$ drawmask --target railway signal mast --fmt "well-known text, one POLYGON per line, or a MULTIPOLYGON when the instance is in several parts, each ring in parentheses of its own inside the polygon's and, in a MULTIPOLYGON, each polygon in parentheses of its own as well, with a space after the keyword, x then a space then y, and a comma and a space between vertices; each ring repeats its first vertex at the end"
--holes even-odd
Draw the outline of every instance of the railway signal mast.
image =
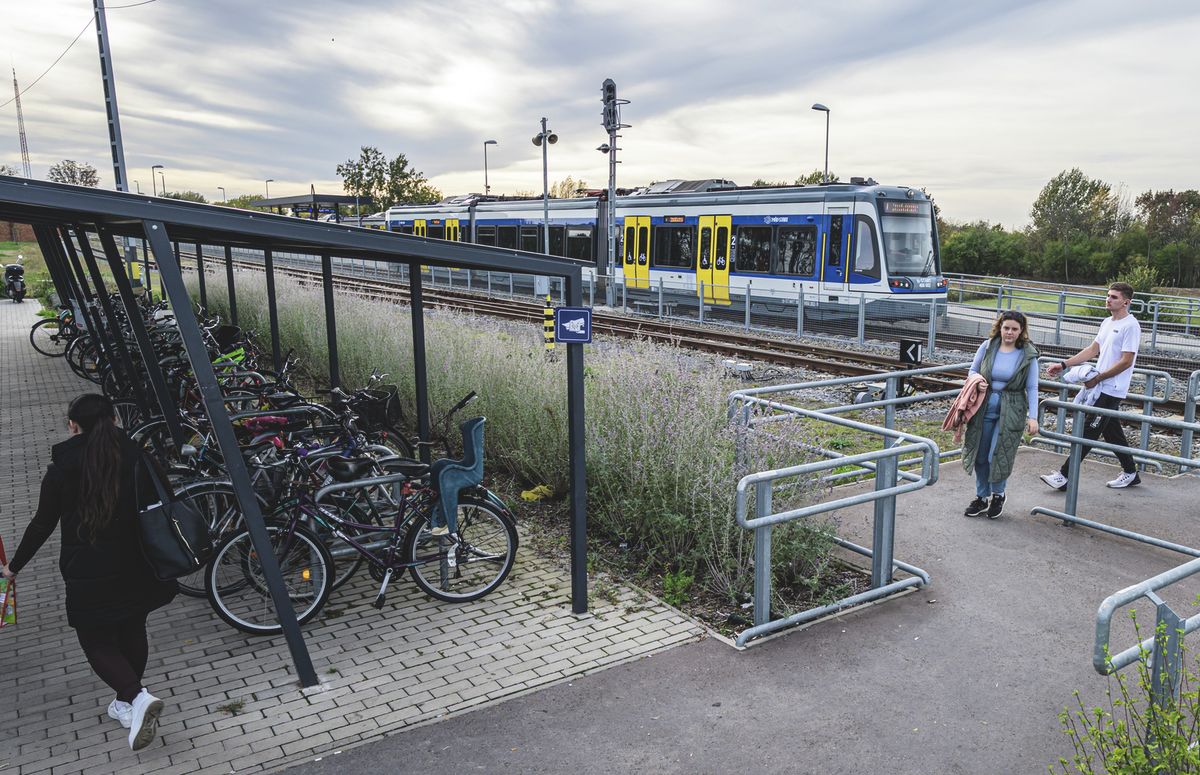
POLYGON ((612 293, 612 281, 615 273, 616 251, 615 201, 617 152, 617 142, 619 129, 631 127, 620 122, 620 105, 629 104, 628 100, 617 99, 615 82, 611 79, 605 79, 602 85, 603 124, 609 135, 609 142, 596 149, 609 155, 608 195, 606 204, 607 248, 607 265, 604 273, 609 281, 606 285, 606 303, 611 306, 613 302, 612 293))

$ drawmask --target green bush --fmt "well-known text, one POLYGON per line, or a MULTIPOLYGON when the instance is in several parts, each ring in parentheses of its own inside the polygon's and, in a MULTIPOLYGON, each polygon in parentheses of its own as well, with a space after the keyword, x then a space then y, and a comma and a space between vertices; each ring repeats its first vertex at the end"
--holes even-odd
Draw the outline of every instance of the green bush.
MULTIPOLYGON (((1182 679, 1178 696, 1151 710, 1152 676, 1148 652, 1143 649, 1132 682, 1122 672, 1110 679, 1103 705, 1085 707, 1078 691, 1074 693, 1077 708, 1064 710, 1058 715, 1064 732, 1071 741, 1075 752, 1070 760, 1060 757, 1058 764, 1047 767, 1051 773, 1087 775, 1171 775, 1200 772, 1200 723, 1200 691, 1195 670, 1189 665, 1188 654, 1184 653, 1182 679)), ((1155 637, 1160 643, 1167 633, 1159 627, 1155 637)), ((1135 612, 1130 612, 1140 639, 1135 612)))
MULTIPOLYGON (((775 423, 770 434, 754 434, 744 440, 742 463, 735 453, 740 440, 726 422, 726 397, 732 385, 713 361, 675 348, 637 341, 631 343, 610 341, 588 347, 585 380, 585 424, 589 523, 592 533, 625 544, 646 574, 674 574, 731 601, 741 599, 753 586, 753 533, 737 526, 732 513, 736 484, 743 473, 800 463, 806 435, 800 423, 775 423)), ((568 492, 568 453, 565 366, 545 358, 541 325, 509 324, 460 313, 426 309, 425 324, 429 403, 434 419, 473 389, 481 396, 468 410, 489 417, 485 443, 489 471, 504 470, 526 486, 545 485, 560 497, 568 492)), ((339 365, 344 384, 361 386, 374 368, 382 369, 398 387, 406 416, 415 417, 415 387, 410 375, 413 356, 409 307, 335 294, 339 365)), ((327 379, 328 356, 321 291, 280 283, 278 289, 279 328, 284 348, 293 348, 319 379, 327 379)), ((773 555, 779 589, 812 588, 829 564, 830 529, 824 525, 792 524, 775 529, 773 555)), ((244 272, 236 276, 239 325, 262 334, 268 330, 264 281, 244 272)), ((206 283, 209 308, 225 317, 228 308, 223 276, 209 273, 206 283)), ((777 498, 776 508, 794 507, 812 496, 812 483, 799 482, 777 498)))

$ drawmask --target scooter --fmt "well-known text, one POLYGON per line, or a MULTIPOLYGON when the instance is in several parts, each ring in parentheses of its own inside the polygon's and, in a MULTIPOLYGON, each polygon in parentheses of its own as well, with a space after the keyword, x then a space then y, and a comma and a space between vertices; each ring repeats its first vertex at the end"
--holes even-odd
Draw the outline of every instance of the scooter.
POLYGON ((22 264, 18 263, 5 265, 5 291, 7 296, 12 299, 14 303, 21 303, 26 295, 26 287, 24 279, 24 268, 22 264))

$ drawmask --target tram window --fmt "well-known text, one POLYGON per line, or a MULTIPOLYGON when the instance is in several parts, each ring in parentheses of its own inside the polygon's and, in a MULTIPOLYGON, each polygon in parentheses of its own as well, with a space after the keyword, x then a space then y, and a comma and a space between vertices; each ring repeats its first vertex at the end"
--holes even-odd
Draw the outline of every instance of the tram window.
POLYGON ((635 263, 636 242, 635 228, 632 225, 625 230, 624 251, 624 264, 631 265, 635 263))
POLYGON ((670 267, 691 269, 694 265, 694 252, 693 248, 694 230, 690 227, 655 227, 654 265, 658 267, 670 267))
POLYGON ((411 225, 403 225, 399 227, 399 232, 403 234, 407 234, 411 235, 414 234, 414 227, 411 225))
POLYGON ((432 238, 445 239, 445 228, 441 225, 429 225, 427 231, 427 236, 432 238))
POLYGON ((728 269, 730 242, 729 228, 725 226, 719 226, 716 231, 716 249, 715 264, 714 268, 719 271, 724 271, 728 269))
POLYGON ((815 227, 780 227, 778 234, 778 274, 804 276, 812 276, 815 270, 816 258, 817 231, 815 227))
POLYGON ((541 228, 534 226, 524 226, 520 228, 520 249, 525 251, 534 252, 540 252, 540 247, 541 228))
POLYGON ((735 255, 737 264, 736 269, 740 272, 766 273, 770 271, 771 259, 771 227, 754 227, 740 226, 737 230, 735 255))
POLYGON ((647 253, 649 250, 649 228, 643 226, 638 228, 638 248, 637 263, 641 266, 647 266, 649 259, 647 253))
POLYGON ((567 245, 567 257, 588 261, 593 260, 592 239, 592 229, 588 227, 568 227, 566 231, 567 245))
POLYGON ((564 249, 565 227, 561 226, 551 226, 549 230, 550 236, 550 247, 549 254, 556 256, 565 256, 564 249))
POLYGON ((833 215, 831 221, 828 242, 828 266, 841 266, 842 262, 843 220, 843 216, 839 215, 833 215))
POLYGON ((878 279, 881 275, 881 266, 879 260, 874 230, 870 221, 859 215, 856 220, 854 271, 859 274, 878 279))
POLYGON ((516 249, 517 245, 517 226, 501 226, 497 228, 497 246, 503 248, 516 249))
POLYGON ((711 253, 712 231, 711 227, 705 227, 700 230, 699 269, 706 270, 711 269, 711 253))
POLYGON ((477 226, 476 231, 476 244, 491 245, 496 245, 496 228, 493 226, 477 226))

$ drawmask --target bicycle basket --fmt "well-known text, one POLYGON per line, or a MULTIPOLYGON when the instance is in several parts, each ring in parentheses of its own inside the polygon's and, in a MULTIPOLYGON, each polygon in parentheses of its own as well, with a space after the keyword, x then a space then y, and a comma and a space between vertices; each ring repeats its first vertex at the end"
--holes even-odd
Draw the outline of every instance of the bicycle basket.
POLYGON ((378 388, 363 391, 363 397, 355 403, 355 410, 365 427, 376 429, 399 426, 401 415, 397 386, 393 385, 385 385, 378 388))
POLYGON ((214 341, 221 352, 225 352, 232 349, 241 341, 242 335, 242 331, 240 327, 229 325, 220 325, 211 332, 214 341))

